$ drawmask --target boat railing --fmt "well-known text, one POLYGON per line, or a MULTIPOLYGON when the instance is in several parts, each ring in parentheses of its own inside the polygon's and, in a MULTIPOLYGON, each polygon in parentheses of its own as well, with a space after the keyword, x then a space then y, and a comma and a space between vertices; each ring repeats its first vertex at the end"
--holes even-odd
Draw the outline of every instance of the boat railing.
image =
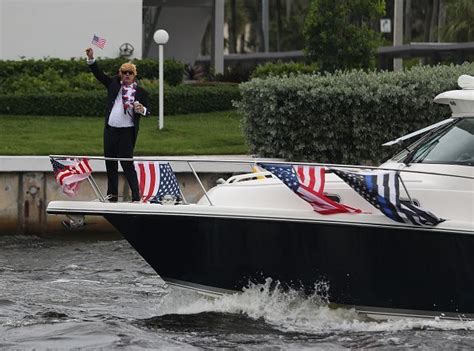
MULTIPOLYGON (((188 168, 194 176, 210 205, 214 206, 205 187, 196 169, 196 164, 208 163, 219 164, 234 164, 249 165, 249 169, 248 173, 252 173, 251 177, 267 177, 270 172, 256 172, 251 169, 259 163, 268 163, 280 165, 319 166, 329 168, 343 169, 355 171, 373 170, 392 171, 396 170, 402 174, 407 173, 420 174, 474 180, 474 176, 436 172, 421 171, 417 170, 387 168, 376 166, 325 163, 303 162, 291 162, 278 159, 258 158, 254 157, 248 158, 223 158, 201 157, 149 157, 119 158, 101 156, 73 155, 50 155, 50 158, 59 159, 81 159, 111 161, 154 162, 165 162, 182 163, 187 164, 188 168)), ((106 199, 92 176, 91 175, 88 179, 93 190, 100 201, 104 202, 106 199)), ((238 175, 228 180, 229 183, 242 181, 244 178, 249 179, 250 175, 238 175)), ((410 196, 402 179, 402 184, 408 196, 410 196)), ((184 203, 188 203, 182 193, 181 193, 184 203)))

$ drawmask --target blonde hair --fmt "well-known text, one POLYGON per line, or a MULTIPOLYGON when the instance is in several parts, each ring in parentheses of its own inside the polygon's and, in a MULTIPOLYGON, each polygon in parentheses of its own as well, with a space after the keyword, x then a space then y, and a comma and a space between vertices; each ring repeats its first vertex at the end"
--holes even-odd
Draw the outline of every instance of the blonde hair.
POLYGON ((125 63, 120 66, 120 71, 124 70, 125 71, 131 71, 135 74, 133 75, 137 75, 137 69, 135 64, 131 63, 125 63))

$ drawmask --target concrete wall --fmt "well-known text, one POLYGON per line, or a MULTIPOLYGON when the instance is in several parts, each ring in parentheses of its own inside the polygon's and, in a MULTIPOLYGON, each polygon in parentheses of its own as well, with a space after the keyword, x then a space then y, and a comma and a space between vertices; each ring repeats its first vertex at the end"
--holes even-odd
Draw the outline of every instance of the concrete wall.
MULTIPOLYGON (((184 63, 193 64, 200 53, 200 48, 206 27, 211 17, 211 7, 200 6, 190 7, 180 7, 166 6, 161 9, 157 27, 153 30, 163 29, 167 31, 170 37, 169 41, 164 47, 164 57, 178 60, 184 63)), ((153 41, 150 47, 149 57, 158 58, 158 45, 153 41)))
POLYGON ((127 42, 132 44, 135 48, 133 57, 141 58, 142 52, 142 0, 0 0, 0 59, 8 59, 17 60, 23 58, 30 58, 41 59, 47 57, 63 58, 68 59, 72 57, 84 57, 84 49, 89 46, 94 34, 106 39, 107 43, 104 49, 95 47, 96 57, 118 57, 120 45, 127 42))
MULTIPOLYGON (((80 200, 84 201, 93 200, 97 198, 88 181, 83 181, 80 185, 80 192, 73 198, 64 195, 60 187, 55 181, 48 157, 40 156, 22 156, 18 157, 0 156, 0 234, 23 234, 48 235, 66 232, 61 224, 66 216, 46 215, 46 209, 48 202, 56 200, 80 200)), ((232 173, 249 171, 251 166, 241 165, 200 163, 193 164, 206 190, 216 185, 216 179, 229 177, 232 173)), ((187 201, 191 203, 197 202, 204 194, 196 179, 185 162, 173 161, 171 165, 177 176, 182 191, 187 201)), ((87 217, 87 225, 79 230, 90 233, 102 233, 115 232, 114 228, 101 217, 87 217)), ((102 192, 106 194, 107 182, 104 161, 92 160, 91 165, 94 177, 102 192)), ((125 202, 131 199, 129 188, 124 176, 120 173, 119 184, 119 192, 125 202)))

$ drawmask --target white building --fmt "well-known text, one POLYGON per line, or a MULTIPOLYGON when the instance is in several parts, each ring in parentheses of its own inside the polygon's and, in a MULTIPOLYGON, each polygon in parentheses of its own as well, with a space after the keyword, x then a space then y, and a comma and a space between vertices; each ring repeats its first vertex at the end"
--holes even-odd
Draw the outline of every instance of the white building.
POLYGON ((32 58, 39 59, 48 57, 68 59, 74 57, 84 57, 84 51, 90 44, 94 34, 108 40, 103 50, 96 48, 97 55, 104 57, 119 57, 119 48, 121 44, 128 42, 134 46, 134 57, 141 57, 142 47, 142 0, 0 0, 0 58, 16 60, 23 58, 32 58))
POLYGON ((213 56, 216 72, 223 71, 223 44, 224 0, 0 0, 0 60, 56 58, 66 59, 84 57, 84 51, 90 44, 94 34, 107 40, 104 50, 95 47, 97 57, 119 57, 120 49, 133 47, 131 58, 158 57, 158 49, 152 38, 156 29, 165 29, 171 37, 165 48, 165 57, 179 60, 185 63, 193 63, 200 51, 200 45, 207 25, 212 19, 214 39, 213 56), (149 23, 144 24, 145 16, 149 23))

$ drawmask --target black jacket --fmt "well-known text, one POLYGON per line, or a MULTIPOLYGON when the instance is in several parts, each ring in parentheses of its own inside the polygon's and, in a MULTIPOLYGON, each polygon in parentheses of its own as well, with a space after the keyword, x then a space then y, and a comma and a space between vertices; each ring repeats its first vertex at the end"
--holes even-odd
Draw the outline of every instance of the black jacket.
MULTIPOLYGON (((89 65, 90 68, 95 77, 107 88, 107 100, 105 114, 105 126, 107 126, 110 114, 112 110, 113 106, 121 87, 120 77, 117 75, 110 77, 103 72, 99 67, 96 60, 93 64, 89 65)), ((148 99, 148 95, 147 91, 139 86, 137 86, 135 96, 135 100, 139 102, 146 107, 147 111, 147 115, 149 114, 148 99)), ((135 137, 134 144, 136 141, 139 128, 139 124, 141 115, 134 112, 134 133, 135 137)))

